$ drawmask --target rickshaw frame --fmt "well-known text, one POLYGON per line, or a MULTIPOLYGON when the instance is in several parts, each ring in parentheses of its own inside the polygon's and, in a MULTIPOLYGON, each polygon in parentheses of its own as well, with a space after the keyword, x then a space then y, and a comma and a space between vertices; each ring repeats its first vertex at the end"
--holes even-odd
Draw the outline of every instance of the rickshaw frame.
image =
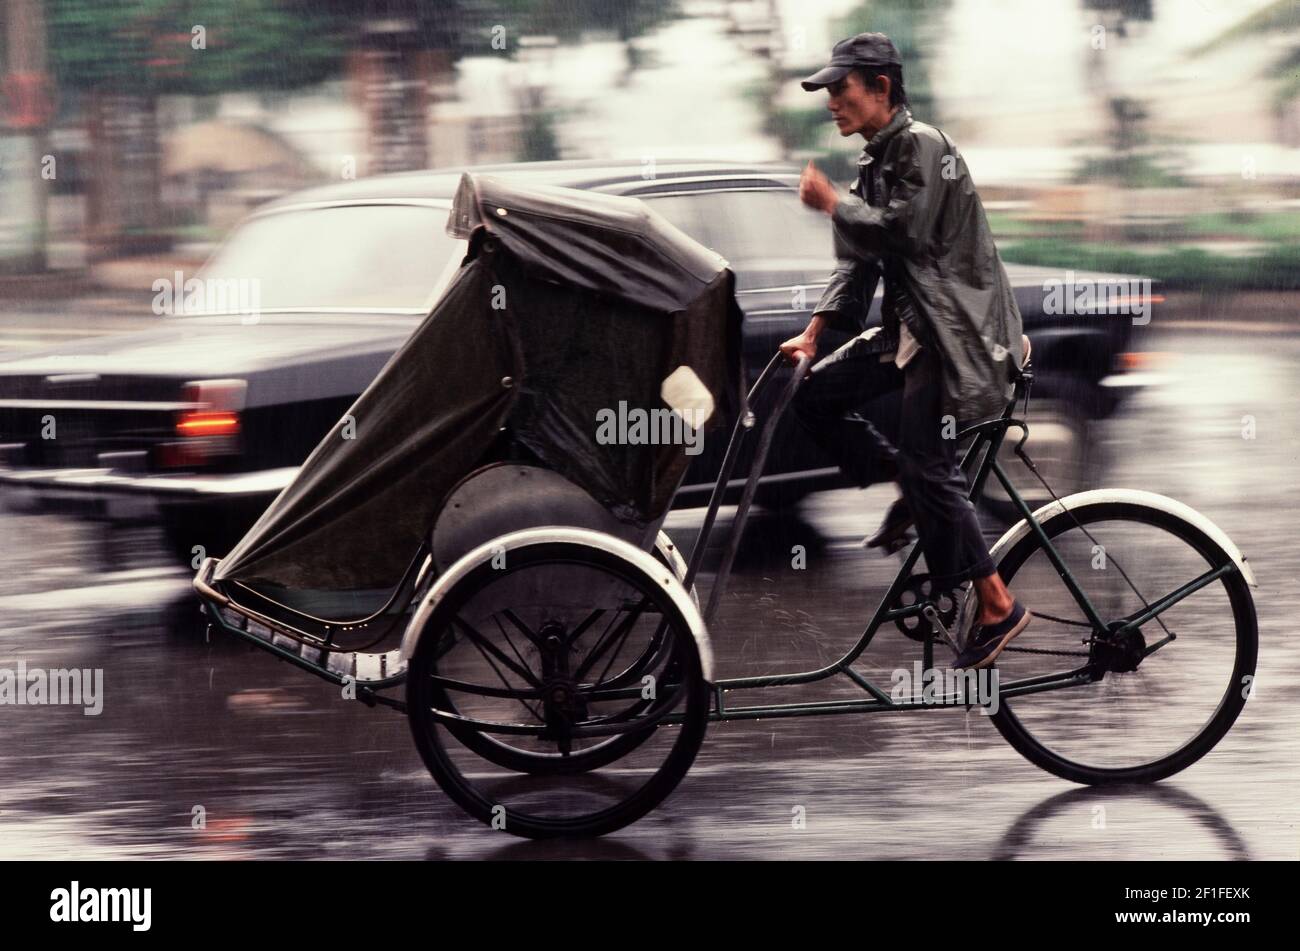
MULTIPOLYGON (((964 691, 920 701, 899 701, 852 668, 884 624, 922 615, 930 623, 921 642, 923 670, 933 669, 935 639, 952 640, 929 599, 918 599, 915 604, 892 608, 921 554, 920 545, 913 545, 856 643, 834 663, 813 670, 712 680, 709 721, 723 721, 935 709, 973 705, 964 691), (865 698, 727 707, 726 692, 808 684, 829 679, 841 674, 869 696, 865 698)), ((1044 531, 1040 518, 1025 502, 997 458, 1010 426, 1023 430, 1014 452, 1034 473, 1038 470, 1022 449, 1030 431, 1027 421, 1011 414, 1022 397, 1027 407, 1033 376, 1030 364, 1018 370, 1014 393, 1000 417, 966 427, 953 436, 957 442, 974 435, 959 464, 964 472, 978 459, 968 498, 979 499, 990 472, 998 480, 1088 621, 1091 639, 1133 631, 1172 605, 1231 571, 1241 571, 1253 586, 1255 580, 1234 545, 1229 550, 1233 560, 1186 583, 1137 612, 1108 624, 1099 614, 1044 531)), ((379 678, 363 678, 329 666, 330 645, 328 621, 324 638, 239 604, 209 584, 217 558, 206 558, 194 582, 210 622, 337 686, 353 685, 357 700, 406 712, 406 702, 381 692, 405 683, 407 666, 397 650, 379 656, 379 678), (220 608, 228 608, 245 621, 244 627, 232 622, 220 608)), ((766 417, 703 617, 706 629, 722 600, 757 487, 779 421, 808 374, 810 360, 802 357, 766 417)), ((778 353, 758 377, 735 424, 700 530, 681 583, 690 593, 745 440, 757 423, 752 407, 764 397, 785 357, 778 353)), ((383 607, 362 621, 344 622, 350 626, 385 618, 397 625, 418 598, 431 565, 426 546, 421 546, 401 582, 383 607)), ((998 696, 1003 698, 1095 683, 1105 672, 1092 660, 1071 670, 998 684, 998 696)), ((660 534, 660 554, 676 560, 681 575, 680 558, 660 534)), ((1172 635, 1145 647, 1147 656, 1172 641, 1172 635)), ((1013 527, 994 548, 994 556, 1015 531, 1013 527)), ((627 691, 607 691, 599 696, 612 700, 627 691)), ((678 721, 677 713, 662 717, 664 725, 678 721)), ((1038 510, 1041 514, 1060 504, 1059 499, 1038 510)), ((480 725, 483 732, 495 732, 488 723, 480 725)))

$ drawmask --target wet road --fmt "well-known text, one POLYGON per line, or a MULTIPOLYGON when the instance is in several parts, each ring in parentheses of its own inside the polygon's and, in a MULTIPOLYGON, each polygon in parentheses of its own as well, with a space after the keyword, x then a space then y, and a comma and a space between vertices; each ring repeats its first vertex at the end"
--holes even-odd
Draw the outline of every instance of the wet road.
MULTIPOLYGON (((978 711, 948 710, 897 715, 714 724, 688 777, 669 800, 641 822, 603 841, 560 844, 524 842, 477 825, 442 796, 423 769, 402 716, 341 699, 339 691, 223 635, 207 636, 188 593, 188 574, 170 566, 151 528, 112 532, 55 515, 0 515, 0 666, 103 668, 103 712, 93 718, 70 706, 0 706, 0 857, 406 858, 571 856, 705 858, 1300 858, 1300 711, 1290 693, 1300 688, 1300 555, 1296 473, 1300 460, 1300 336, 1263 331, 1246 334, 1180 329, 1159 331, 1154 346, 1177 354, 1164 385, 1146 390, 1097 432, 1111 460, 1105 483, 1160 492, 1187 502, 1222 526, 1248 555, 1259 580, 1260 658, 1257 691, 1231 732, 1206 758, 1162 785, 1097 791, 1057 780, 1016 754, 978 711), (1243 416, 1254 417, 1255 439, 1242 439, 1243 416), (807 825, 791 827, 800 806, 807 825)), ((879 488, 815 495, 794 512, 755 514, 714 640, 719 670, 728 677, 819 666, 853 643, 898 562, 863 553, 857 542, 876 522, 891 493, 879 488), (793 545, 807 548, 808 570, 791 568, 793 545)), ((909 642, 892 629, 882 631, 859 669, 886 686, 890 670, 920 657, 909 642)), ((698 525, 698 512, 672 514, 666 529, 687 548, 698 525)))

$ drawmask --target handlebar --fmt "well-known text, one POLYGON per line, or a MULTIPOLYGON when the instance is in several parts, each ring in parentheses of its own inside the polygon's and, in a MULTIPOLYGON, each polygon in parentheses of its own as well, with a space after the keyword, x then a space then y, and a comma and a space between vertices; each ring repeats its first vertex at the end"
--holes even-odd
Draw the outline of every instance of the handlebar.
MULTIPOLYGON (((718 570, 704 613, 706 624, 712 617, 725 590, 756 489, 757 482, 762 473, 777 424, 810 370, 811 358, 802 355, 795 363, 794 372, 764 423, 737 510, 721 565, 718 570)), ((784 354, 778 350, 749 391, 747 403, 750 408, 736 422, 710 500, 700 534, 692 551, 684 584, 689 591, 697 573, 719 509, 739 456, 739 449, 747 433, 753 428, 754 418, 752 407, 775 377, 777 367, 787 362, 784 354)))

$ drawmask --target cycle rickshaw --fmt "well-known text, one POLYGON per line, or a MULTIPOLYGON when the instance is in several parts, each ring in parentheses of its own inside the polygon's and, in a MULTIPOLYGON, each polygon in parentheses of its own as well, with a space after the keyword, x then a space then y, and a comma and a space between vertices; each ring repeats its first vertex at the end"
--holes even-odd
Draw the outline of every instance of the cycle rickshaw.
MULTIPOLYGON (((784 375, 778 354, 746 392, 733 276, 725 263, 634 199, 504 182, 467 173, 458 187, 447 230, 469 241, 462 267, 432 312, 307 460, 298 475, 226 558, 204 560, 194 583, 211 623, 351 692, 355 699, 405 712, 419 753, 436 781, 455 802, 486 824, 525 837, 605 834, 637 820, 671 794, 694 760, 710 722, 935 709, 972 702, 952 684, 928 698, 891 693, 865 676, 858 661, 881 627, 892 624, 919 649, 925 671, 952 639, 954 592, 931 590, 914 544, 853 647, 828 666, 773 675, 726 678, 716 668, 710 636, 778 420, 805 376, 806 361, 784 375), (692 556, 686 560, 660 528, 688 464, 687 438, 727 418, 735 422, 692 556), (702 608, 693 585, 740 458, 753 452, 708 601, 702 608), (839 695, 797 702, 737 703, 752 692, 835 683, 839 695)), ((1028 636, 1002 654, 995 726, 1019 753, 1057 776, 1087 784, 1152 782, 1170 776, 1204 755, 1225 735, 1249 697, 1258 647, 1252 571, 1234 543, 1208 519, 1173 499, 1140 490, 1104 489, 1070 495, 1031 512, 1008 478, 999 455, 1009 427, 1023 431, 1014 454, 1032 470, 1026 421, 1013 413, 1033 379, 1026 360, 1002 416, 967 427, 963 466, 976 499, 990 475, 1001 483, 1022 517, 991 549, 1000 571, 1040 618, 1028 636)))

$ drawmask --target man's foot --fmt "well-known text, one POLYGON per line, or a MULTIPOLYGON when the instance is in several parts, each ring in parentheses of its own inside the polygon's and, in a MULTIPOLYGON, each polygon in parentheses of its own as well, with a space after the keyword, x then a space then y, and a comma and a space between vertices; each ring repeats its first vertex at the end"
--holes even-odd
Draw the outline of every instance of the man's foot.
MULTIPOLYGON (((989 624, 975 623, 965 642, 965 646, 952 663, 952 667, 958 669, 979 669, 992 665, 1011 640, 1024 630, 1032 619, 1032 615, 1017 599, 1007 616, 1002 620, 989 624)), ((973 599, 976 595, 972 591, 967 600, 973 599)))
POLYGON ((875 533, 864 540, 864 548, 884 547, 887 553, 891 553, 906 543, 913 520, 911 513, 904 499, 900 497, 892 503, 875 533))

